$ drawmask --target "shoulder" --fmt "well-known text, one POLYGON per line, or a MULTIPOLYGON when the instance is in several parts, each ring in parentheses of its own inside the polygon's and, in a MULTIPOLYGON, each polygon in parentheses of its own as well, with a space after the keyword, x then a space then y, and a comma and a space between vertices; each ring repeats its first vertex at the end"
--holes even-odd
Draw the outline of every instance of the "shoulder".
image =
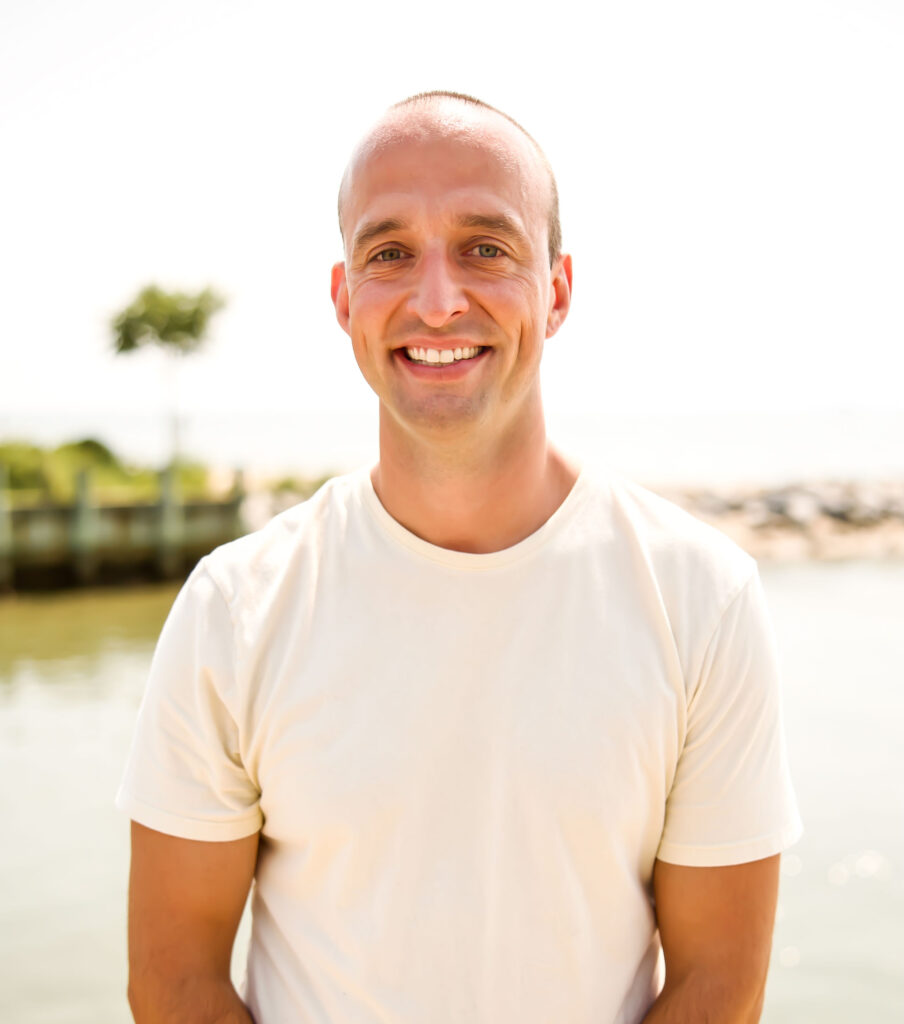
POLYGON ((754 559, 723 532, 699 519, 672 501, 632 480, 614 474, 596 481, 597 488, 605 488, 614 514, 623 530, 633 534, 654 552, 700 558, 748 575, 755 565, 754 559))
POLYGON ((757 573, 756 561, 724 533, 698 519, 674 503, 637 483, 617 474, 590 470, 588 483, 598 505, 599 518, 606 522, 611 543, 623 572, 656 591, 671 616, 690 613, 696 621, 715 620, 757 573))
POLYGON ((218 547, 203 559, 199 568, 211 578, 230 608, 238 602, 256 604, 282 582, 315 571, 326 553, 342 543, 360 506, 362 483, 367 470, 358 471, 330 479, 310 498, 277 515, 261 528, 238 539, 218 547))

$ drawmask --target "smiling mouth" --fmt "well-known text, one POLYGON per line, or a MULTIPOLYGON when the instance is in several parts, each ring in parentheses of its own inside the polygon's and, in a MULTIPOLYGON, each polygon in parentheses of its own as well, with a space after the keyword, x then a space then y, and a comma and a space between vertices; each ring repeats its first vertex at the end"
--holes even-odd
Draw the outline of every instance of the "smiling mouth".
POLYGON ((484 351, 484 347, 474 346, 452 349, 441 349, 410 347, 403 349, 408 360, 416 364, 433 366, 448 365, 475 358, 484 351))

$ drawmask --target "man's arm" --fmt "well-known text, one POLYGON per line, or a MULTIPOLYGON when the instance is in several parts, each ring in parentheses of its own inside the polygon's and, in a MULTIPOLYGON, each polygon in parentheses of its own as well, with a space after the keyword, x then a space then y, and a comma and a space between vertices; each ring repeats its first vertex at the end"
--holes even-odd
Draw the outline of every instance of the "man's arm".
POLYGON ((653 877, 657 916, 666 966, 665 987, 642 1024, 755 1024, 760 1020, 778 895, 779 855, 739 865, 716 867, 684 867, 656 860, 653 877))
POLYGON ((253 1024, 252 1018, 230 982, 230 962, 233 943, 255 869, 259 834, 228 842, 203 842, 178 838, 132 823, 132 855, 129 894, 129 1001, 136 1024, 253 1024))

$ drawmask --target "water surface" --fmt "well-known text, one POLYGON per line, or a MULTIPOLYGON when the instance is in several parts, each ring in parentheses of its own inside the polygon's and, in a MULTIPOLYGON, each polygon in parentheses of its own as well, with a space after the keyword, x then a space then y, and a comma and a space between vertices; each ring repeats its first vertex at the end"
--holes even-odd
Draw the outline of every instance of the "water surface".
MULTIPOLYGON (((25 1024, 125 1024, 131 1019, 126 1005, 125 900, 128 869, 128 825, 112 806, 156 636, 177 590, 172 585, 0 599, 0 805, 5 839, 0 849, 0 1020, 25 1024)), ((806 828, 805 837, 784 859, 780 907, 764 1021, 768 1024, 860 1024, 899 1024, 904 1017, 904 945, 899 941, 904 899, 904 564, 860 563, 771 567, 762 571, 783 656, 787 728, 794 776, 806 828)))

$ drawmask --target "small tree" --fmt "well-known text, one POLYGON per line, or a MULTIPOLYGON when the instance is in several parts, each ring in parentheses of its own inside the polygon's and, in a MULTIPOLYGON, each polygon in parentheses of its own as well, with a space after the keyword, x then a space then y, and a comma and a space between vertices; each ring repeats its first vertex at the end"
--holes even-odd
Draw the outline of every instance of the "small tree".
POLYGON ((149 344, 157 346, 165 353, 169 379, 168 383, 171 417, 171 438, 172 460, 174 464, 179 455, 179 413, 177 387, 178 363, 180 358, 198 350, 204 342, 210 320, 225 304, 223 299, 209 287, 196 294, 164 291, 154 284, 144 288, 132 302, 112 320, 113 342, 115 354, 129 353, 149 344))

